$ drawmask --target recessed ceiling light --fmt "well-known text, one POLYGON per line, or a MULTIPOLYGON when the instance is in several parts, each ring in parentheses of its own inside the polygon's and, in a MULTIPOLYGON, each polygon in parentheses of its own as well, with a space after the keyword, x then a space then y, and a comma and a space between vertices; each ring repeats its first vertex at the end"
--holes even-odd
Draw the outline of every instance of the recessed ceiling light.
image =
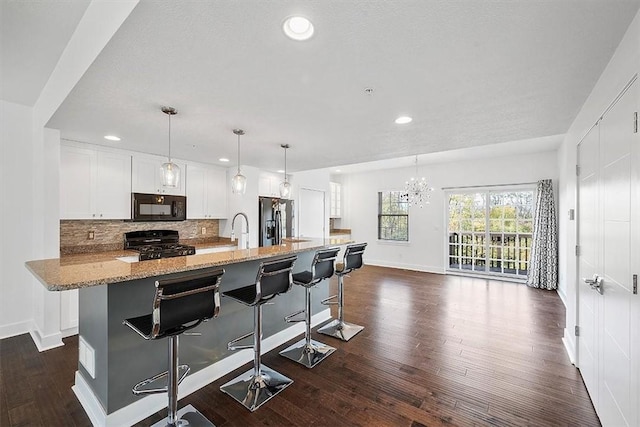
POLYGON ((283 24, 283 30, 286 35, 290 38, 294 40, 301 41, 309 39, 314 33, 314 29, 313 25, 307 18, 300 16, 293 16, 286 19, 283 24))
POLYGON ((341 172, 341 169, 335 169, 336 174, 337 173, 341 172))
POLYGON ((104 139, 111 141, 120 141, 121 139, 120 137, 113 135, 108 135, 104 136, 104 139))
POLYGON ((285 171, 281 169, 276 171, 278 172, 276 173, 285 173, 285 171))
POLYGON ((227 158, 219 158, 219 161, 222 162, 228 162, 231 161, 227 158))
POLYGON ((395 118, 395 123, 398 124, 407 124, 411 122, 412 120, 412 118, 408 116, 401 116, 396 119, 395 118))

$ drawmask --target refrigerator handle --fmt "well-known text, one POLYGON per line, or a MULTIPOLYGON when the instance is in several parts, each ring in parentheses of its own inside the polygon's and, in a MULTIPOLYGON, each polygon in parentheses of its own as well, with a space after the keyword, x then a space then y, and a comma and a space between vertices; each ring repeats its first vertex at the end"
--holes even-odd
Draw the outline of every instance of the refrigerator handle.
POLYGON ((281 214, 280 210, 276 210, 274 215, 275 221, 276 233, 276 239, 275 243, 278 245, 282 244, 281 243, 282 233, 282 227, 281 214))

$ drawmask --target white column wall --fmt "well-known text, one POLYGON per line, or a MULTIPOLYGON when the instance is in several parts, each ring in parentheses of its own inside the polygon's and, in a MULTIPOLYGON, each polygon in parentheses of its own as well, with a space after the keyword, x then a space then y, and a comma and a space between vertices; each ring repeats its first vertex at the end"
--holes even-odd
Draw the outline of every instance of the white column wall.
POLYGON ((2 156, 0 163, 4 185, 2 209, 2 251, 0 263, 0 338, 30 332, 40 350, 62 345, 61 316, 61 293, 47 291, 25 268, 24 263, 28 260, 59 256, 59 135, 57 131, 44 129, 46 123, 134 8, 138 0, 111 2, 92 0, 34 106, 22 106, 0 100, 0 127, 2 131, 2 156))
MULTIPOLYGON (((249 223, 249 243, 250 247, 257 247, 259 234, 258 201, 258 187, 260 171, 257 167, 241 166, 241 172, 247 179, 247 184, 246 191, 244 195, 233 194, 231 190, 231 183, 233 178, 237 172, 237 167, 232 167, 227 169, 227 179, 228 187, 227 194, 228 220, 220 220, 219 227, 219 235, 223 237, 230 237, 233 216, 239 212, 243 212, 247 215, 249 223)), ((237 238, 240 235, 239 230, 244 230, 243 219, 237 218, 234 230, 237 238)))
POLYGON ((24 261, 32 255, 32 228, 34 212, 31 187, 33 182, 32 166, 33 148, 31 143, 32 117, 32 108, 0 100, 0 122, 1 142, 0 170, 3 187, 2 202, 0 206, 0 225, 2 240, 0 247, 0 338, 27 332, 31 329, 34 310, 32 302, 33 296, 31 285, 32 275, 24 268, 24 261))
POLYGON ((576 223, 568 219, 568 209, 576 209, 576 183, 575 166, 577 162, 577 145, 606 109, 635 74, 640 72, 640 12, 638 12, 610 61, 570 127, 558 152, 558 163, 561 171, 559 192, 561 197, 560 212, 560 277, 562 285, 566 288, 566 327, 564 337, 565 345, 571 359, 575 360, 577 352, 574 327, 577 323, 577 276, 575 251, 576 239, 576 223))
POLYGON ((557 182, 558 175, 556 150, 530 154, 485 158, 419 166, 419 174, 426 177, 429 183, 435 190, 432 194, 431 203, 422 208, 411 207, 409 217, 409 242, 398 242, 378 241, 377 236, 378 192, 388 190, 402 190, 405 182, 414 172, 413 168, 392 169, 344 175, 342 181, 346 197, 343 204, 349 207, 347 216, 343 215, 341 227, 351 229, 351 235, 353 240, 369 242, 365 256, 366 263, 385 266, 438 273, 444 273, 445 267, 446 235, 446 198, 442 187, 456 187, 486 185, 496 185, 535 182, 541 179, 552 179, 557 182))

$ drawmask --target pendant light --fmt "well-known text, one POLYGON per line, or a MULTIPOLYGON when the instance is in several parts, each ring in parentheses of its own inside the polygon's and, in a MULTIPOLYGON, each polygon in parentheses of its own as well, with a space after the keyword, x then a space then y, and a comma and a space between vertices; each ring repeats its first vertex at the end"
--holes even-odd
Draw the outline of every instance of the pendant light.
POLYGON ((284 156, 285 161, 284 164, 284 180, 280 184, 280 194, 281 198, 288 199, 291 194, 291 185, 288 181, 287 172, 287 149, 290 148, 289 144, 281 144, 281 146, 284 150, 285 155, 284 156))
POLYGON ((162 178, 162 185, 165 187, 176 188, 179 186, 181 173, 180 168, 176 164, 172 162, 171 157, 171 116, 177 114, 177 110, 172 107, 162 107, 162 112, 169 116, 169 142, 168 161, 162 164, 161 168, 162 178))
POLYGON ((237 137, 237 147, 238 153, 237 160, 238 158, 237 170, 237 174, 233 177, 232 182, 232 192, 235 194, 245 194, 246 188, 246 177, 240 173, 240 136, 245 134, 244 130, 240 129, 234 129, 233 132, 237 137))

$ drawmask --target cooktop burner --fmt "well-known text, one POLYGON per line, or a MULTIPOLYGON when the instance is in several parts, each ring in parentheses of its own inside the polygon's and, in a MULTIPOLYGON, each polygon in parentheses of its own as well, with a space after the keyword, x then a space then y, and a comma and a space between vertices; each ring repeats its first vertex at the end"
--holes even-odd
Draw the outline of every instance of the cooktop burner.
POLYGON ((192 255, 196 253, 194 246, 184 245, 179 243, 178 232, 173 230, 151 230, 149 231, 138 231, 125 233, 124 238, 124 248, 139 251, 139 261, 180 256, 192 255))

